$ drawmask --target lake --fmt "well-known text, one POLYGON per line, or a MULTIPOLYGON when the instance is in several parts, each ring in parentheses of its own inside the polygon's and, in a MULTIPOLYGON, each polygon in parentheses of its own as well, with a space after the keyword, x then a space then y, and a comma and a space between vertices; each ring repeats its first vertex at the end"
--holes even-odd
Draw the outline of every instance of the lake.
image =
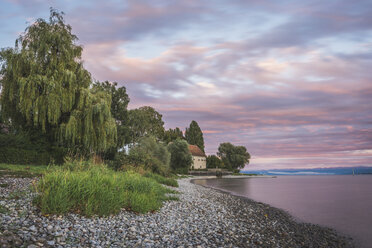
POLYGON ((333 175, 329 176, 279 176, 275 178, 239 178, 233 179, 229 178, 200 180, 195 180, 195 183, 206 186, 216 188, 237 195, 249 198, 259 202, 263 202, 275 207, 283 209, 299 220, 333 228, 338 231, 353 237, 357 245, 361 247, 372 247, 372 175, 360 175, 356 176, 348 175, 333 175))

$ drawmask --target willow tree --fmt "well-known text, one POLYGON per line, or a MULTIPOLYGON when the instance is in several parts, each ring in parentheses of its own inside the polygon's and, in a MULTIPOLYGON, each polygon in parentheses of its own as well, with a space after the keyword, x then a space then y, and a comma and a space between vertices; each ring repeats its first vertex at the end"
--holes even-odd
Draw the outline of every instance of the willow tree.
POLYGON ((81 59, 82 47, 76 44, 77 37, 71 33, 71 26, 64 23, 63 15, 51 8, 49 21, 39 19, 27 28, 23 34, 15 41, 15 48, 2 49, 0 53, 0 61, 2 65, 0 75, 2 88, 1 103, 4 115, 11 120, 12 124, 22 129, 28 128, 41 130, 41 132, 49 135, 51 139, 66 147, 77 147, 92 151, 102 151, 114 145, 116 137, 116 128, 115 121, 111 116, 110 110, 111 99, 109 94, 91 87, 92 80, 90 74, 84 67, 81 59))

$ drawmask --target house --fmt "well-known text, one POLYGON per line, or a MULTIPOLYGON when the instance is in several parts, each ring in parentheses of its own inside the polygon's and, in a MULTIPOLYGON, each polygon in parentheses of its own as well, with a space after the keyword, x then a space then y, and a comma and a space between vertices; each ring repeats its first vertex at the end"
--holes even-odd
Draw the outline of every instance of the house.
POLYGON ((191 167, 193 169, 206 169, 206 156, 205 154, 198 146, 194 145, 189 145, 189 150, 192 156, 193 163, 191 167))

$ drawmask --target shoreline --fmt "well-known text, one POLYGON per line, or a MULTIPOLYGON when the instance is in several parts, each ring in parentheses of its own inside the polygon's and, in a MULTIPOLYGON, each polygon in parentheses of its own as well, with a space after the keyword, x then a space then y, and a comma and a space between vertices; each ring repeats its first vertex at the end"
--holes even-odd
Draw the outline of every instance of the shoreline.
MULTIPOLYGON (((199 184, 193 181, 199 180, 218 179, 215 177, 199 177, 197 178, 191 178, 190 182, 198 186, 205 187, 203 188, 211 189, 230 196, 239 198, 245 201, 249 204, 257 204, 262 205, 272 210, 282 212, 286 218, 300 225, 306 225, 315 226, 316 228, 323 229, 327 232, 333 232, 343 240, 347 240, 348 246, 345 247, 359 247, 354 239, 349 235, 341 232, 333 228, 309 222, 304 221, 294 216, 286 210, 272 206, 266 203, 257 201, 245 196, 235 194, 229 191, 214 187, 205 185, 199 184)), ((276 178, 276 176, 266 175, 260 176, 233 176, 223 177, 223 179, 234 179, 234 178, 238 179, 245 178, 276 178)))
POLYGON ((175 189, 180 192, 179 196, 180 200, 166 202, 158 212, 144 214, 137 214, 127 211, 122 211, 116 216, 86 218, 75 214, 68 214, 64 216, 42 216, 31 203, 33 195, 29 188, 33 179, 7 178, 0 178, 0 182, 10 184, 5 188, 0 188, 0 203, 8 209, 6 213, 0 212, 0 243, 6 247, 19 246, 23 245, 28 248, 45 247, 108 247, 206 247, 354 247, 350 239, 341 236, 330 229, 318 227, 314 225, 297 223, 291 219, 289 215, 281 210, 247 199, 220 192, 214 189, 204 187, 192 183, 190 178, 178 180, 180 187, 175 189), (9 199, 11 192, 23 192, 22 197, 9 199))

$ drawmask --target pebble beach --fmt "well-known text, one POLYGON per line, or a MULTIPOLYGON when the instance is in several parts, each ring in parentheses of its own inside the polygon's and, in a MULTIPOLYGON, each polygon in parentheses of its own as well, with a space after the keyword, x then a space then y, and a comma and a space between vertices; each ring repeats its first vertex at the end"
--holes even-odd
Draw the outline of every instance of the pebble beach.
POLYGON ((146 214, 138 214, 123 210, 116 216, 86 218, 76 214, 70 214, 63 216, 44 216, 32 205, 33 193, 31 187, 33 179, 27 178, 0 178, 0 247, 26 247, 30 248, 41 247, 354 247, 351 239, 340 235, 333 230, 315 225, 297 222, 285 212, 267 205, 193 184, 189 178, 178 180, 180 186, 176 190, 180 192, 178 201, 167 201, 159 211, 146 214))

